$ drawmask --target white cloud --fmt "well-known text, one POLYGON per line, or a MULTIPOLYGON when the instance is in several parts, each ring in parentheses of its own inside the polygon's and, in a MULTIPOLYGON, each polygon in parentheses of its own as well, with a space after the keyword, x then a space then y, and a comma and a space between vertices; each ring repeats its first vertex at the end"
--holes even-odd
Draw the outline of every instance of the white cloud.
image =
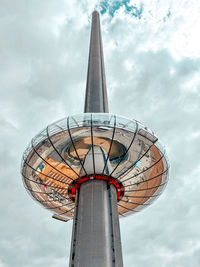
MULTIPOLYGON (((199 254, 199 186, 199 159, 200 149, 199 140, 200 102, 199 57, 200 53, 199 34, 199 1, 164 1, 143 1, 143 12, 141 20, 124 13, 123 6, 112 19, 107 13, 101 16, 110 111, 142 121, 158 135, 166 146, 171 165, 171 171, 169 184, 164 193, 155 204, 139 214, 121 221, 124 259, 125 266, 198 267, 200 261, 199 254)), ((68 261, 71 237, 71 223, 63 224, 51 219, 51 214, 35 203, 27 194, 22 184, 19 169, 22 153, 30 139, 49 123, 69 114, 82 112, 86 79, 91 13, 98 1, 61 1, 57 2, 52 0, 20 1, 0 1, 1 22, 0 27, 1 36, 0 51, 0 134, 1 206, 2 213, 0 226, 3 231, 0 242, 1 259, 0 266, 65 266, 68 261)), ((130 1, 129 5, 134 4, 140 5, 140 1, 130 1)))

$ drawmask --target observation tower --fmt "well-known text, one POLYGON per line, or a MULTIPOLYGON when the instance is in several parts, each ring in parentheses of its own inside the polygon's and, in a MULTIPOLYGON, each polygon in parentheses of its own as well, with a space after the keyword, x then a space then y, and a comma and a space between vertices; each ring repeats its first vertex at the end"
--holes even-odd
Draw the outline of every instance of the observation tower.
POLYGON ((107 95, 102 42, 99 13, 95 10, 92 15, 92 23, 86 89, 84 113, 67 117, 51 124, 33 138, 23 155, 21 170, 24 185, 32 197, 47 209, 53 212, 53 218, 66 222, 73 219, 73 224, 70 261, 69 267, 123 267, 119 221, 119 217, 125 217, 138 212, 152 203, 162 192, 166 185, 168 178, 168 164, 165 152, 157 137, 152 131, 136 120, 124 118, 124 117, 109 113, 107 95))

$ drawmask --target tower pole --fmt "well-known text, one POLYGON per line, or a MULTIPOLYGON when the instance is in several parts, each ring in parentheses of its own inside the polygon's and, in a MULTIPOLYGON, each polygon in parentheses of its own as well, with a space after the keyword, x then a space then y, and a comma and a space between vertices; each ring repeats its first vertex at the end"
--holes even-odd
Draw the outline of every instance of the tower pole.
POLYGON ((91 32, 90 45, 88 65, 87 79, 85 99, 85 103, 84 112, 87 113, 89 112, 94 113, 108 113, 108 104, 106 84, 105 71, 104 63, 103 50, 102 39, 101 34, 100 17, 98 12, 94 11, 92 15, 92 23, 91 32))
MULTIPOLYGON (((123 267, 122 256, 121 243, 118 211, 117 206, 117 193, 115 188, 112 184, 108 184, 106 180, 97 180, 93 179, 85 182, 81 184, 79 189, 76 194, 76 205, 73 224, 70 261, 69 267, 123 267)), ((90 45, 87 80, 84 112, 96 113, 100 112, 104 113, 108 113, 108 105, 106 84, 101 33, 99 13, 95 10, 92 15, 92 23, 90 45)), ((105 164, 105 160, 106 156, 104 151, 100 151, 99 146, 94 146, 88 153, 84 161, 84 170, 90 175, 101 174, 105 164), (93 167, 94 162, 95 164, 95 174, 93 167)))

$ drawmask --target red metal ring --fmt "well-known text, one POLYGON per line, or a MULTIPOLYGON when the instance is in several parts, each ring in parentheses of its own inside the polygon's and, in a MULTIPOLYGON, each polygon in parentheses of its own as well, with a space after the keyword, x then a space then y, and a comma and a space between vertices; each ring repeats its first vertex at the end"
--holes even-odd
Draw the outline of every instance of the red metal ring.
POLYGON ((69 186, 68 191, 68 195, 70 199, 74 202, 75 202, 76 196, 76 190, 79 189, 81 184, 89 180, 96 180, 94 179, 104 180, 108 182, 108 184, 112 184, 115 186, 117 193, 117 201, 119 201, 123 198, 124 194, 124 187, 122 183, 118 180, 113 178, 114 177, 109 176, 99 175, 100 174, 96 174, 94 175, 84 176, 80 178, 73 181, 69 186))

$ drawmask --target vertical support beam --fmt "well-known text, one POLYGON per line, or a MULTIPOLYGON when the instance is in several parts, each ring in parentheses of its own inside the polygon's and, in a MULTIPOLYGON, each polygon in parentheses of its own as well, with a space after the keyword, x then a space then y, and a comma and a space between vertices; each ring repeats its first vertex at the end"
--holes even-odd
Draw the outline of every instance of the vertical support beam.
POLYGON ((105 71, 104 62, 103 49, 101 33, 99 12, 94 11, 92 15, 92 23, 90 43, 89 58, 88 64, 87 81, 86 88, 85 103, 84 112, 87 113, 91 112, 92 113, 108 113, 108 104, 106 84, 105 71))
POLYGON ((118 212, 116 202, 116 188, 112 185, 108 185, 106 181, 102 180, 91 180, 83 183, 80 187, 80 189, 76 211, 76 215, 74 223, 74 228, 72 244, 70 267, 123 267, 122 259, 121 246, 118 212))

